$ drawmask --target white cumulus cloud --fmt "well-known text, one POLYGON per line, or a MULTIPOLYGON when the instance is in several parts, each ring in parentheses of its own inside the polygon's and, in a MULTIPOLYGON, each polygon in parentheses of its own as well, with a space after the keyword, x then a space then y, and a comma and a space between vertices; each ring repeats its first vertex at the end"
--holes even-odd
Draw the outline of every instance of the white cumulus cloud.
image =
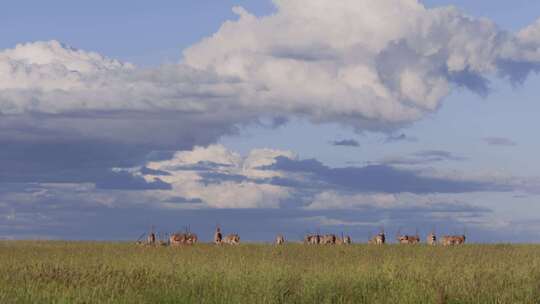
POLYGON ((181 63, 151 68, 140 68, 105 57, 96 53, 78 50, 53 41, 22 44, 0 52, 0 114, 46 113, 53 114, 92 111, 175 113, 180 121, 190 114, 192 121, 187 124, 215 128, 202 123, 213 119, 212 115, 219 113, 221 125, 230 126, 255 120, 263 116, 301 116, 316 122, 339 122, 360 129, 389 129, 413 122, 438 109, 443 99, 458 85, 485 94, 489 89, 487 78, 497 75, 520 81, 530 72, 540 70, 540 20, 515 34, 499 29, 491 20, 473 18, 452 7, 428 9, 416 0, 358 0, 328 1, 274 0, 278 11, 270 16, 256 17, 240 7, 233 8, 240 18, 225 22, 215 34, 186 49, 181 63))
POLYGON ((167 175, 150 173, 142 175, 148 182, 153 182, 159 179, 170 184, 173 188, 169 191, 160 191, 162 198, 179 196, 184 198, 202 200, 207 207, 220 208, 278 208, 282 201, 290 197, 291 191, 288 187, 274 185, 263 180, 283 175, 277 171, 264 169, 265 166, 269 166, 275 163, 277 157, 296 158, 295 154, 289 151, 285 151, 266 149, 254 149, 248 155, 244 157, 227 149, 221 145, 212 145, 207 147, 196 147, 191 151, 179 151, 169 160, 149 162, 146 167, 157 172, 166 172, 167 175), (215 182, 212 181, 212 175, 218 175, 215 182))

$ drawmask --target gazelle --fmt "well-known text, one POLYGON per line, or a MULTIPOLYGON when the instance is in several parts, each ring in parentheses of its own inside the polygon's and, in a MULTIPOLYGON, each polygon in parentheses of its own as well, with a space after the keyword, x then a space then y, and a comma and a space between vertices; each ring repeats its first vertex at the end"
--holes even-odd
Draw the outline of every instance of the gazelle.
POLYGON ((420 238, 417 230, 416 233, 413 237, 413 235, 401 235, 400 230, 399 228, 396 238, 399 244, 416 244, 420 243, 420 238))
POLYGON ((435 233, 433 232, 431 232, 427 237, 426 241, 428 245, 432 245, 432 246, 436 245, 437 238, 436 237, 435 233))
POLYGON ((351 237, 348 235, 347 235, 341 238, 341 244, 346 245, 348 245, 352 243, 351 237))
POLYGON ((215 231, 213 240, 214 244, 219 245, 222 243, 223 239, 223 238, 220 227, 218 227, 220 226, 216 227, 216 231, 215 231))
POLYGON ((371 238, 368 242, 368 244, 383 245, 385 244, 386 239, 385 234, 384 232, 380 232, 380 233, 371 238))
POLYGON ((443 246, 460 245, 465 243, 466 237, 465 235, 455 235, 451 236, 443 236, 441 240, 443 246))
POLYGON ((336 236, 333 234, 328 234, 323 236, 322 237, 321 242, 319 243, 324 244, 332 245, 336 244, 336 236))
POLYGON ((283 245, 285 242, 285 237, 282 235, 280 234, 276 236, 275 243, 277 245, 283 245))
POLYGON ((182 233, 173 233, 169 238, 169 242, 171 246, 177 246, 181 245, 186 244, 187 238, 186 234, 182 233))
POLYGON ((321 241, 321 236, 317 234, 309 234, 305 236, 304 241, 305 244, 315 245, 320 243, 321 241))
POLYGON ((223 243, 231 245, 239 245, 240 243, 240 238, 238 234, 229 234, 223 239, 223 243))

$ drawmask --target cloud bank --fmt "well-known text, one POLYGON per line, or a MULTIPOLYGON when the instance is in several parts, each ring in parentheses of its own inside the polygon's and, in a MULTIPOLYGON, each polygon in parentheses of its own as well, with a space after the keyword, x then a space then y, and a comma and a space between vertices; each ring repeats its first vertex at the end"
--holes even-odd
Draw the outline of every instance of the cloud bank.
POLYGON ((212 226, 219 222, 231 229, 236 229, 255 239, 270 237, 279 229, 283 229, 294 238, 314 229, 326 231, 353 231, 357 240, 362 241, 366 233, 376 231, 382 224, 386 227, 418 227, 424 231, 436 227, 450 231, 466 226, 483 235, 509 227, 510 223, 494 216, 491 209, 469 202, 469 195, 476 193, 514 194, 519 193, 536 194, 540 188, 538 180, 507 176, 473 175, 451 171, 435 171, 431 169, 394 167, 389 165, 332 168, 315 159, 302 159, 292 151, 269 149, 253 149, 243 156, 220 145, 211 145, 173 153, 156 160, 148 160, 139 166, 111 169, 107 177, 94 182, 0 183, 0 235, 18 237, 94 238, 98 235, 109 238, 134 238, 133 229, 144 231, 157 220, 171 232, 187 224, 210 237, 212 226))
MULTIPOLYGON (((355 0, 331 1, 275 0, 276 13, 258 18, 240 7, 234 8, 239 18, 224 23, 214 34, 186 49, 178 63, 143 69, 90 51, 80 50, 55 41, 23 43, 0 52, 0 184, 1 231, 16 231, 19 235, 32 232, 32 223, 40 223, 44 229, 96 222, 93 213, 116 218, 136 203, 142 209, 132 211, 133 218, 144 218, 149 208, 162 216, 171 210, 232 213, 244 219, 252 212, 259 212, 254 223, 271 215, 272 219, 304 220, 328 226, 344 223, 351 226, 363 223, 380 224, 376 217, 406 222, 413 215, 431 224, 434 214, 456 218, 458 213, 466 213, 462 221, 488 211, 438 197, 425 199, 428 195, 456 195, 473 192, 514 192, 539 193, 538 181, 504 176, 480 176, 397 167, 462 159, 442 151, 430 151, 363 167, 332 168, 315 159, 299 159, 293 152, 268 149, 255 150, 244 156, 212 144, 225 134, 233 134, 245 125, 269 118, 279 124, 294 116, 316 123, 338 123, 358 130, 393 132, 438 110, 445 98, 456 88, 464 88, 482 95, 490 93, 490 79, 498 77, 517 83, 523 82, 529 74, 540 70, 540 20, 516 33, 506 32, 487 19, 470 17, 453 7, 428 9, 416 0, 355 0), (347 213, 351 209, 363 211, 365 218, 347 213)), ((389 142, 407 140, 407 136, 389 137, 389 142)))
POLYGON ((528 73, 539 70, 540 56, 540 21, 515 34, 500 29, 490 20, 472 18, 452 7, 427 9, 416 0, 342 1, 338 4, 320 0, 306 2, 298 0, 284 1, 276 0, 277 13, 269 16, 257 17, 239 7, 234 8, 239 20, 225 22, 215 34, 186 49, 181 63, 146 69, 113 60, 98 54, 75 49, 53 41, 22 44, 0 52, 0 113, 5 115, 31 113, 55 114, 92 111, 167 112, 190 113, 202 120, 218 111, 228 124, 237 124, 267 115, 302 116, 316 122, 338 122, 360 129, 381 130, 395 128, 415 121, 436 110, 454 87, 461 86, 482 94, 489 92, 489 77, 498 76, 520 82, 528 73))

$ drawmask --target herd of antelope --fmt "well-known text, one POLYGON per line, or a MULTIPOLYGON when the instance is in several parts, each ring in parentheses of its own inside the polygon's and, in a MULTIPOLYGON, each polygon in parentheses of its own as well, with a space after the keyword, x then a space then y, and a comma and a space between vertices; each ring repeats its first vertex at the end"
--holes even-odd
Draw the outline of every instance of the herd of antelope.
MULTIPOLYGON (((167 239, 158 238, 152 228, 145 241, 142 241, 142 236, 138 239, 137 244, 146 245, 161 245, 168 246, 193 245, 197 243, 198 239, 197 235, 191 232, 187 228, 185 233, 178 232, 171 234, 167 239)), ((307 245, 317 245, 321 244, 330 245, 348 245, 353 243, 351 237, 347 235, 339 237, 334 234, 330 234, 322 235, 318 234, 307 234, 304 238, 303 243, 307 245)), ((220 227, 217 227, 213 237, 213 243, 217 245, 240 245, 240 236, 235 233, 223 236, 220 227)), ((466 237, 463 233, 463 235, 445 235, 441 237, 440 244, 444 246, 460 245, 465 243, 466 237)), ((400 244, 419 244, 421 241, 417 232, 415 235, 403 235, 398 232, 396 236, 396 241, 400 244)), ((377 234, 368 240, 368 244, 379 245, 383 245, 387 242, 385 233, 382 231, 377 234)), ((426 242, 429 245, 437 245, 437 238, 434 232, 427 235, 426 242)), ((274 243, 277 245, 282 245, 286 243, 285 237, 281 234, 276 236, 274 243)))

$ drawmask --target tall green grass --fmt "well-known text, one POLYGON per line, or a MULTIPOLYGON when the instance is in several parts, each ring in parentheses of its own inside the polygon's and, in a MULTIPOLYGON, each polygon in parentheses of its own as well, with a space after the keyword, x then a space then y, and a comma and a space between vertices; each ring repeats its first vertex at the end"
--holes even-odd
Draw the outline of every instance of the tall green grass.
POLYGON ((27 241, 0 242, 0 303, 513 303, 540 303, 540 245, 469 245, 449 248, 407 245, 368 246, 364 245, 340 246, 307 246, 296 244, 281 246, 246 244, 234 247, 226 246, 219 247, 203 244, 190 247, 143 247, 126 243, 27 241))

